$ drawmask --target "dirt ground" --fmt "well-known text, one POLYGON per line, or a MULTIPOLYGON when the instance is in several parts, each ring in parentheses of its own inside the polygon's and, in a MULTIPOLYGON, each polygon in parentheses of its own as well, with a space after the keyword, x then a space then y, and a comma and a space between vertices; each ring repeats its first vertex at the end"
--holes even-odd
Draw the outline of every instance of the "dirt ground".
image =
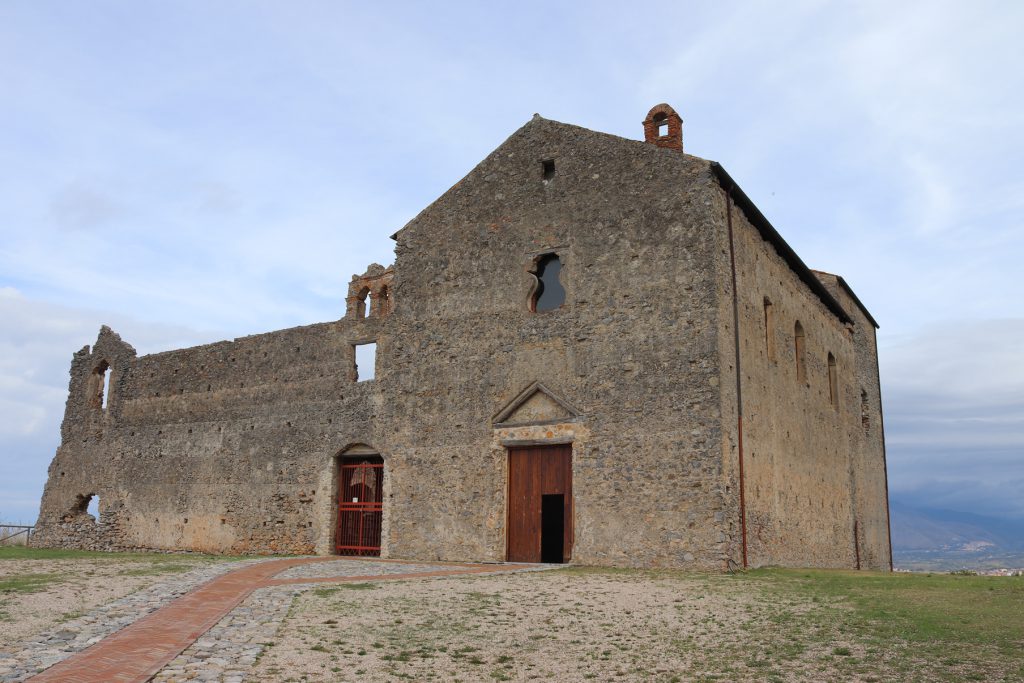
POLYGON ((166 579, 170 575, 180 573, 209 562, 206 558, 187 556, 158 556, 153 559, 136 557, 132 559, 112 555, 108 557, 50 559, 0 559, 0 651, 10 648, 20 641, 66 620, 75 618, 94 608, 166 579))
POLYGON ((692 575, 683 582, 677 576, 661 579, 646 573, 565 571, 321 588, 299 596, 285 625, 257 665, 252 679, 264 681, 358 681, 414 680, 459 681, 527 680, 588 681, 772 681, 819 680, 820 658, 845 643, 840 638, 809 646, 774 639, 772 624, 781 611, 806 609, 805 605, 781 606, 752 591, 730 591, 729 577, 692 575), (764 647, 797 650, 784 669, 774 667, 763 651, 764 647))

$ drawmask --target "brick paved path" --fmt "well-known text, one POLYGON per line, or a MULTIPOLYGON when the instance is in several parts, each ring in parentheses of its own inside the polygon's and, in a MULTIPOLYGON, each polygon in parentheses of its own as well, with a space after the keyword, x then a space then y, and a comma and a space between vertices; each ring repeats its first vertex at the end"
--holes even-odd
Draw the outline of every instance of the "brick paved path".
MULTIPOLYGON (((272 578, 292 566, 329 561, 338 562, 338 557, 273 560, 249 566, 218 577, 85 650, 58 663, 28 680, 34 683, 144 683, 212 627, 257 588, 267 586, 312 583, 377 581, 501 572, 530 568, 530 565, 479 565, 457 564, 434 571, 306 578, 272 578)), ((383 562, 378 558, 373 558, 373 562, 383 562)))

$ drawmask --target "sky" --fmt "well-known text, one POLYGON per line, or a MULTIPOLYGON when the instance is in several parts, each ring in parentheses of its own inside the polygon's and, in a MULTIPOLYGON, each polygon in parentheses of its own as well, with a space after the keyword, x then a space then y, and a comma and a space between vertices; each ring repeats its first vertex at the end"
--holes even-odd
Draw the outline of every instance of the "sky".
POLYGON ((1024 294, 1018 275, 1024 253, 1024 4, 1013 2, 699 2, 640 5, 617 2, 361 3, 179 0, 173 3, 5 0, 0 12, 0 522, 32 523, 59 436, 71 357, 107 324, 143 354, 342 317, 348 279, 372 262, 392 263, 393 234, 535 114, 639 140, 642 120, 652 105, 667 101, 683 116, 686 152, 721 162, 810 267, 843 275, 877 319, 891 494, 910 504, 1024 519, 1024 294))

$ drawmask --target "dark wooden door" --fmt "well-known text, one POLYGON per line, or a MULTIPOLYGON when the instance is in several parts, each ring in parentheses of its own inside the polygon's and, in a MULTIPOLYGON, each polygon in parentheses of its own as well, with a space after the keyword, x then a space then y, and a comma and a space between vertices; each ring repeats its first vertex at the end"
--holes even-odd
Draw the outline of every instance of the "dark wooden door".
MULTIPOLYGON (((572 476, 571 443, 549 446, 509 447, 509 482, 507 548, 507 561, 542 562, 542 537, 544 529, 559 529, 563 535, 561 544, 563 561, 570 560, 573 542, 572 476), (548 515, 551 511, 551 496, 561 496, 563 515, 562 525, 542 524, 542 514, 544 497, 548 497, 548 515)), ((550 541, 545 547, 553 547, 550 541)))

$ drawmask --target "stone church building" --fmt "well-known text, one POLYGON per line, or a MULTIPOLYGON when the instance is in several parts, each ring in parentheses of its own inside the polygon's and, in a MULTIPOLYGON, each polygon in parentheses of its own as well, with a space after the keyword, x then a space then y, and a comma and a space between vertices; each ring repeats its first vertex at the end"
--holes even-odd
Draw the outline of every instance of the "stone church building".
POLYGON ((889 569, 891 565, 885 456, 874 321, 843 277, 809 269, 720 165, 682 152, 682 120, 670 106, 658 105, 643 122, 644 143, 534 116, 460 181, 395 234, 395 263, 352 277, 342 319, 142 357, 108 327, 73 357, 61 443, 49 471, 34 542, 41 545, 104 549, 185 549, 218 553, 336 553, 426 560, 564 562, 599 565, 717 569, 769 565, 889 569))

